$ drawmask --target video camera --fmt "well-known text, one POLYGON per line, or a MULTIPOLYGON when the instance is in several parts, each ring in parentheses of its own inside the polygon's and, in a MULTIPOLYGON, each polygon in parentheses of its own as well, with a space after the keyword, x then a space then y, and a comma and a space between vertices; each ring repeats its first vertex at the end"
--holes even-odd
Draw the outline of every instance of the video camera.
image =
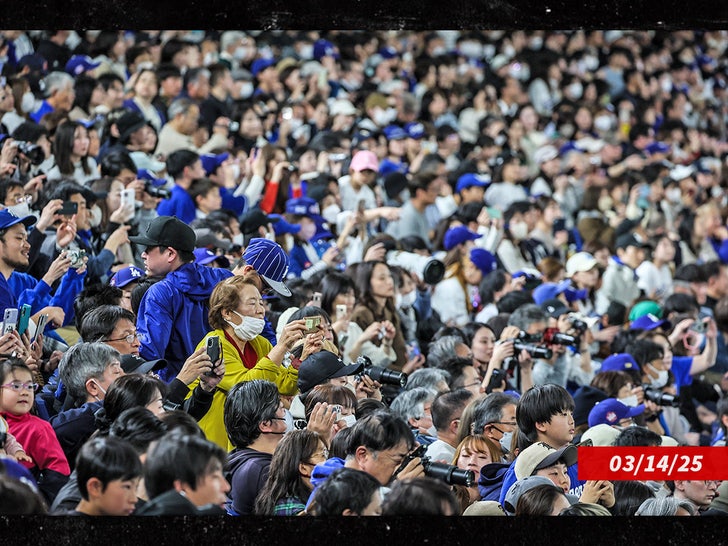
POLYGON ((433 462, 424 454, 427 450, 427 446, 421 445, 407 455, 395 473, 395 476, 405 468, 411 460, 419 457, 426 476, 444 481, 447 485, 460 485, 470 487, 474 485, 475 479, 474 471, 461 469, 456 466, 443 463, 433 462))

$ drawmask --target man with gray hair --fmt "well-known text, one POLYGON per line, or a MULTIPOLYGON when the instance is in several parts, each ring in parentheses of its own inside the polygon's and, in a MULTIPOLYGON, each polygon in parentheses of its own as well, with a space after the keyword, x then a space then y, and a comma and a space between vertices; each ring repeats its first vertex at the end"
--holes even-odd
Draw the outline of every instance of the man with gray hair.
POLYGON ((212 136, 201 146, 197 148, 192 137, 199 128, 200 108, 191 98, 180 98, 173 101, 168 108, 169 121, 163 126, 159 134, 158 143, 155 153, 167 156, 176 150, 185 149, 194 151, 200 154, 209 153, 219 148, 223 149, 227 148, 228 130, 230 120, 223 117, 216 119, 212 129, 212 136))
POLYGON ((410 427, 413 433, 415 439, 419 444, 428 446, 436 440, 436 431, 433 426, 431 410, 432 403, 438 392, 425 388, 421 387, 401 392, 392 402, 390 406, 391 411, 397 416, 403 419, 410 427))
POLYGON ((473 415, 472 434, 481 434, 495 443, 499 443, 504 453, 511 451, 512 438, 517 429, 516 415, 517 399, 510 395, 503 393, 492 393, 478 403, 474 409, 473 415))
POLYGON ((112 383, 125 373, 120 364, 120 355, 118 351, 105 343, 93 342, 74 345, 64 355, 59 364, 60 377, 67 390, 65 408, 69 408, 52 417, 50 422, 72 469, 75 464, 76 455, 84 443, 96 430, 95 413, 102 407, 105 395, 112 383))
POLYGON ((440 363, 453 356, 468 357, 472 358, 472 353, 468 347, 458 335, 448 335, 440 338, 430 344, 428 349, 427 364, 430 367, 440 367, 440 363))
POLYGON ((445 370, 437 368, 420 368, 409 375, 405 390, 411 390, 420 387, 424 387, 441 393, 450 391, 448 384, 450 380, 450 374, 445 370))
MULTIPOLYGON (((504 341, 516 338, 522 331, 534 340, 541 340, 544 332, 548 325, 549 314, 537 305, 529 303, 520 306, 510 315, 507 326, 501 334, 500 341, 504 341)), ((547 372, 553 367, 554 359, 547 361, 533 358, 531 354, 524 350, 513 355, 518 359, 519 387, 520 392, 524 392, 537 383, 535 370, 537 366, 541 372, 538 377, 544 382, 543 378, 548 376, 547 372)), ((538 342, 527 342, 531 344, 538 344, 538 342)))
POLYGON ((55 71, 48 74, 43 81, 44 82, 46 99, 42 101, 40 107, 34 112, 29 115, 38 124, 44 116, 56 110, 62 109, 68 111, 72 109, 75 98, 74 79, 65 72, 55 71))
POLYGON ((662 497, 660 498, 649 498, 642 503, 634 515, 639 516, 692 516, 696 515, 696 508, 689 500, 683 500, 673 497, 662 497))

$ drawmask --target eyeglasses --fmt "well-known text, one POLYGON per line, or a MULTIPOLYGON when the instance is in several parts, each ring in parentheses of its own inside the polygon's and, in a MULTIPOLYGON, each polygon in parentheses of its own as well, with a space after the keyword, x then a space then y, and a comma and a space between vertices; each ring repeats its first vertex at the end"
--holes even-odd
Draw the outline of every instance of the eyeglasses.
POLYGON ((468 384, 464 384, 462 387, 462 388, 466 388, 474 386, 479 386, 481 385, 481 381, 476 381, 468 384))
POLYGON ((125 336, 120 338, 110 339, 105 340, 106 342, 125 341, 130 344, 134 343, 135 340, 138 339, 138 332, 135 331, 134 333, 125 336))
POLYGON ((489 424, 503 424, 513 426, 517 426, 517 422, 514 421, 510 422, 503 422, 498 421, 494 422, 487 423, 489 424))
POLYGON ((15 198, 15 203, 18 204, 26 203, 30 204, 32 201, 32 196, 27 194, 25 195, 19 196, 15 198))
POLYGON ((4 388, 8 388, 16 392, 21 392, 24 390, 34 392, 38 389, 39 385, 36 383, 29 383, 14 382, 2 385, 0 385, 4 388))

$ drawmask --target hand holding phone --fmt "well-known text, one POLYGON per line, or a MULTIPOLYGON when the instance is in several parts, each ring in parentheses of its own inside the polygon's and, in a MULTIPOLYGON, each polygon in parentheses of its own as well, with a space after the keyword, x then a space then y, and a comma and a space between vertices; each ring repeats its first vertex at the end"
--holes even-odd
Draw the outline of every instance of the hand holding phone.
POLYGON ((61 209, 56 213, 63 216, 70 217, 77 214, 78 210, 78 203, 71 201, 64 201, 61 209))
POLYGON ((18 316, 19 314, 18 309, 13 308, 5 309, 3 317, 3 329, 2 333, 5 334, 13 331, 17 329, 18 316))
POLYGON ((211 361, 212 368, 210 371, 204 372, 204 375, 211 377, 216 377, 215 369, 217 368, 217 364, 220 358, 220 341, 218 336, 212 336, 207 339, 206 346, 206 352, 211 361))

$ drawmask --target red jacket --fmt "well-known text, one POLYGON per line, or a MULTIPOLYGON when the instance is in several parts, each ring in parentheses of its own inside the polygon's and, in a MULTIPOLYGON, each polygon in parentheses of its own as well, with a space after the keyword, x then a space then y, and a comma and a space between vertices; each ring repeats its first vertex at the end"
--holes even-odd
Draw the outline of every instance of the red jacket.
POLYGON ((24 448, 25 452, 33 459, 35 465, 21 461, 24 466, 32 469, 34 465, 40 470, 52 470, 66 476, 70 475, 70 468, 66 457, 50 424, 38 417, 30 414, 19 415, 3 412, 2 416, 6 419, 10 431, 24 448))

